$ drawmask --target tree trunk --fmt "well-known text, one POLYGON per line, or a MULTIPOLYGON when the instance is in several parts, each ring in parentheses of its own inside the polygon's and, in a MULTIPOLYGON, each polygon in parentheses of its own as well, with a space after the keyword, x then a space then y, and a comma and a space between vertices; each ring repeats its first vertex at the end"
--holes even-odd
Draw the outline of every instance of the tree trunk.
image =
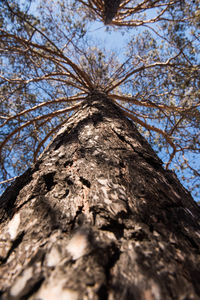
POLYGON ((10 186, 1 198, 0 256, 1 260, 0 273, 0 287, 2 299, 80 300, 85 299, 134 300, 200 299, 200 261, 199 256, 200 234, 200 210, 189 194, 182 186, 172 172, 164 170, 160 160, 132 123, 127 119, 116 105, 104 95, 99 93, 91 95, 78 112, 73 115, 40 157, 37 163, 10 186))
POLYGON ((104 21, 105 25, 107 25, 111 23, 113 18, 114 18, 117 13, 121 0, 104 0, 104 21))

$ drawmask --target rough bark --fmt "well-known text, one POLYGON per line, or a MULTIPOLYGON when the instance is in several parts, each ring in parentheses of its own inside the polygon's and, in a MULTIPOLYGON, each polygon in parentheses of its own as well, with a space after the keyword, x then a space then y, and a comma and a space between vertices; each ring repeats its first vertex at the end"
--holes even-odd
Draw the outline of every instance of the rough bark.
POLYGON ((200 299, 200 268, 199 247, 200 243, 199 208, 188 193, 179 182, 174 174, 164 170, 160 160, 132 123, 123 114, 121 110, 102 94, 93 94, 83 104, 82 109, 75 113, 41 156, 36 164, 23 175, 17 179, 1 198, 0 256, 1 260, 0 273, 0 287, 2 299, 41 299, 46 300, 61 299, 110 299, 163 300, 172 299, 200 299))

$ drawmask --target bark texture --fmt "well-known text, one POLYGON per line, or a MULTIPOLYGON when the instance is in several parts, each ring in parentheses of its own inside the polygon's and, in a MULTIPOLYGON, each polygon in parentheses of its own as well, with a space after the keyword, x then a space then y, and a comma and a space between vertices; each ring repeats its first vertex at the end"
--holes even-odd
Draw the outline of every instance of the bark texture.
POLYGON ((200 209, 179 182, 174 174, 163 169, 162 163, 132 123, 123 114, 119 108, 103 95, 93 93, 83 105, 82 109, 75 113, 40 157, 36 165, 16 180, 0 199, 0 218, 1 222, 0 233, 0 287, 2 299, 61 300, 103 299, 116 300, 160 300, 164 299, 185 300, 200 299, 200 260, 199 251, 200 241, 200 209))

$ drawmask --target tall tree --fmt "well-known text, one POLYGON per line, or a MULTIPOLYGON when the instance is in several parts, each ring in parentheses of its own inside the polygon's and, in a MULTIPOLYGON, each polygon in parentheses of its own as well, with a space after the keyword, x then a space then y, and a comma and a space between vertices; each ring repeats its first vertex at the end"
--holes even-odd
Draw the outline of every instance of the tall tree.
POLYGON ((83 102, 80 110, 70 118, 34 166, 16 180, 1 198, 1 275, 0 286, 3 299, 147 299, 199 299, 199 287, 200 269, 199 248, 200 244, 199 229, 200 210, 189 194, 181 185, 173 173, 163 169, 162 163, 132 123, 124 116, 122 111, 105 94, 93 93, 83 102))
MULTIPOLYGON (((131 29, 135 24, 129 23, 129 39, 124 53, 108 52, 100 45, 96 45, 90 34, 89 22, 93 17, 86 14, 85 1, 37 1, 3 1, 1 5, 0 51, 2 55, 1 86, 1 170, 4 183, 12 176, 20 174, 30 165, 29 169, 15 180, 0 198, 1 238, 0 250, 1 268, 0 290, 3 299, 190 299, 199 299, 199 213, 199 208, 190 195, 182 186, 174 173, 165 169, 183 154, 199 152, 198 130, 199 114, 198 39, 195 31, 190 38, 187 31, 198 26, 198 17, 191 21, 192 12, 176 2, 155 1, 138 7, 140 14, 153 8, 164 9, 163 13, 152 19, 153 26, 144 22, 140 24, 146 28, 137 34, 131 29), (161 161, 138 131, 138 128, 161 154, 166 151, 167 158, 164 170, 161 161), (54 133, 54 140, 45 148, 54 133), (156 28, 157 21, 160 27, 156 28)), ((112 22, 116 21, 122 10, 132 1, 121 1, 112 22)), ((197 179, 198 171, 185 159, 183 167, 188 164, 197 179)), ((106 3, 101 1, 88 1, 89 7, 95 3, 106 3)), ((106 12, 100 6, 95 12, 106 12)), ((133 18, 129 7, 128 18, 133 18)))
MULTIPOLYGON (((179 177, 190 190, 197 194, 199 186, 199 166, 197 162, 197 155, 199 151, 199 98, 198 27, 198 9, 196 15, 184 5, 170 5, 165 7, 165 17, 159 18, 151 25, 147 23, 140 25, 140 32, 131 31, 133 25, 124 25, 129 31, 125 37, 130 40, 127 45, 123 44, 119 50, 120 54, 106 51, 101 44, 95 47, 95 41, 91 37, 91 29, 82 2, 77 1, 69 3, 57 0, 53 2, 49 1, 43 2, 39 0, 27 2, 4 1, 1 5, 2 18, 1 39, 2 68, 1 73, 1 104, 0 133, 1 143, 0 147, 1 157, 0 164, 1 170, 0 179, 4 186, 9 179, 19 174, 29 166, 49 141, 50 137, 66 119, 66 112, 77 108, 73 104, 82 101, 90 91, 97 89, 103 91, 117 103, 121 105, 129 118, 131 118, 162 158, 169 169, 170 165, 179 172, 179 177)), ((142 12, 152 10, 148 7, 143 7, 142 12)), ((157 9, 161 3, 156 1, 157 9)), ((119 6, 119 14, 123 6, 119 6)), ((111 25, 108 30, 113 30, 111 25)), ((193 7, 195 12, 195 1, 193 7)))

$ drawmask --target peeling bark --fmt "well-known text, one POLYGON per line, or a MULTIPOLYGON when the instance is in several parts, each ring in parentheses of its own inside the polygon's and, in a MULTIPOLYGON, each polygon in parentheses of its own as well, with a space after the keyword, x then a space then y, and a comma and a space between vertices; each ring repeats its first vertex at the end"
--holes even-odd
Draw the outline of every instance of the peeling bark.
POLYGON ((2 299, 41 299, 46 300, 59 299, 109 299, 164 300, 173 299, 200 299, 200 260, 199 256, 200 234, 200 209, 172 172, 164 170, 161 161, 130 121, 124 117, 122 111, 104 95, 93 93, 83 105, 81 109, 73 115, 40 157, 37 163, 9 187, 0 199, 1 206, 0 213, 1 222, 0 233, 0 287, 2 299))

